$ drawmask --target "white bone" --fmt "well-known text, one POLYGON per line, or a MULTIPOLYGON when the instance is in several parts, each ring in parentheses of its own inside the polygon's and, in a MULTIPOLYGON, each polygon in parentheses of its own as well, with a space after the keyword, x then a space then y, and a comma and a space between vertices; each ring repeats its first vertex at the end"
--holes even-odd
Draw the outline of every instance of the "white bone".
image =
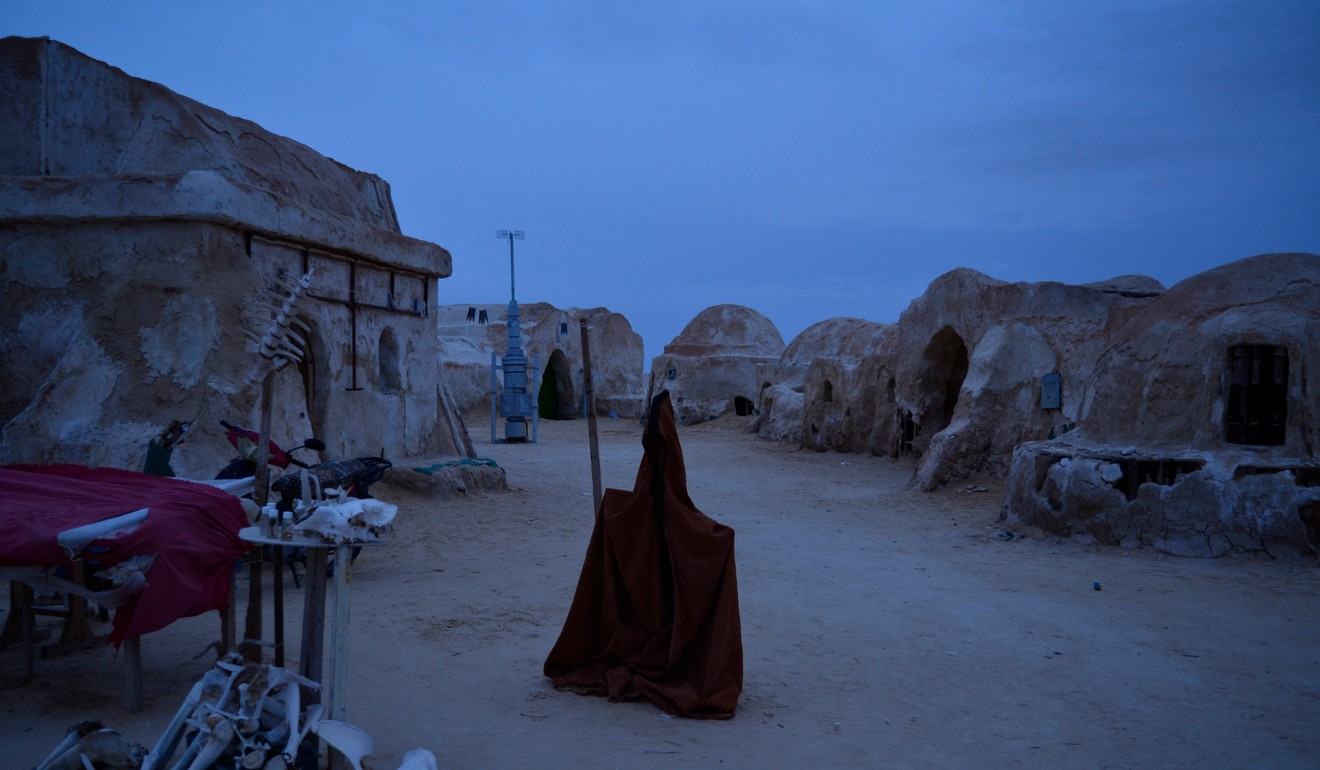
POLYGON ((188 770, 205 770, 213 765, 232 741, 235 735, 233 724, 227 720, 222 719, 213 727, 205 745, 198 752, 196 757, 188 767, 188 770))
POLYGON ((397 511, 397 506, 380 500, 341 497, 335 501, 327 501, 315 506, 309 515, 295 523, 292 529, 296 533, 318 538, 330 543, 349 543, 376 542, 379 534, 389 531, 397 511))
POLYGON ((374 751, 374 746, 370 736, 359 728, 345 722, 334 720, 321 720, 312 726, 313 731, 332 748, 340 753, 350 763, 354 770, 361 770, 361 759, 374 751))
POLYGON ((153 770, 175 752, 179 740, 183 733, 185 721, 200 701, 206 680, 205 676, 194 684, 182 706, 148 755, 143 764, 143 770, 153 770))
POLYGON ((294 730, 282 755, 287 763, 292 763, 296 760, 297 748, 306 737, 312 725, 316 723, 324 709, 323 704, 314 704, 307 709, 305 716, 306 721, 301 730, 294 730))
POLYGON ((397 770, 438 770, 436 756, 430 751, 423 748, 414 748, 407 752, 404 756, 397 770))
POLYGON ((70 728, 61 742, 42 763, 36 766, 35 770, 46 770, 59 758, 80 740, 76 725, 70 728))

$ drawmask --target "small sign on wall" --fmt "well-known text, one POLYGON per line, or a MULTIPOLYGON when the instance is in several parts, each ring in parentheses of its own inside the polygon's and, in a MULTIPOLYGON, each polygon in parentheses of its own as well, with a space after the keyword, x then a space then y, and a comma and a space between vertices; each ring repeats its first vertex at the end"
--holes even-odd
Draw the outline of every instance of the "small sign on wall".
POLYGON ((1043 376, 1041 386, 1040 405, 1042 409, 1061 409, 1061 375, 1056 371, 1043 376))

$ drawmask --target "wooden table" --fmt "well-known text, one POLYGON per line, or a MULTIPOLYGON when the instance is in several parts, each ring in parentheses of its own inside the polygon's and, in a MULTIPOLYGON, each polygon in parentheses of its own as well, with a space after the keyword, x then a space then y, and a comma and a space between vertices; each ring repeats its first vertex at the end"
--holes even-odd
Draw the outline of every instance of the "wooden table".
MULTIPOLYGON (((39 643, 44 640, 38 638, 34 617, 39 615, 60 617, 64 620, 59 641, 40 644, 39 655, 43 659, 104 645, 110 634, 94 634, 87 617, 87 599, 77 593, 50 587, 50 592, 64 595, 63 608, 57 609, 36 605, 34 590, 23 580, 11 580, 10 585, 9 617, 0 631, 0 649, 16 642, 23 643, 25 663, 24 682, 35 675, 35 659, 39 643)), ((125 693, 125 709, 134 714, 143 708, 143 695, 140 637, 135 636, 123 640, 126 670, 125 693)), ((85 586, 84 563, 79 559, 68 565, 70 579, 76 586, 85 586)))
MULTIPOLYGON (((345 716, 350 594, 348 584, 350 553, 353 548, 385 545, 380 542, 369 542, 337 544, 303 536, 280 537, 265 534, 262 528, 253 526, 240 530, 239 537, 254 544, 307 549, 307 568, 304 586, 304 610, 298 673, 322 685, 326 718, 343 721, 345 716), (324 649, 327 589, 327 566, 332 563, 334 567, 334 588, 331 609, 331 651, 327 660, 324 649)), ((282 566, 275 569, 277 579, 282 579, 282 566)))

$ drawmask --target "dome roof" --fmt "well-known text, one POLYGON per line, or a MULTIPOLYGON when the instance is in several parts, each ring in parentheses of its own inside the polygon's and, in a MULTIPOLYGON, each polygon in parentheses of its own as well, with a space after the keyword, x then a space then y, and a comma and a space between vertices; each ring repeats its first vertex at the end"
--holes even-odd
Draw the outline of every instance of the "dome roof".
POLYGON ((818 322, 804 330, 791 341, 782 356, 781 363, 791 365, 808 365, 812 359, 823 357, 857 359, 881 351, 886 344, 891 341, 894 331, 893 325, 847 317, 838 317, 818 322))
POLYGON ((779 358, 785 347, 782 337, 773 322, 755 310, 739 305, 723 304, 707 308, 699 313, 663 351, 667 354, 689 356, 734 355, 779 358))
MULTIPOLYGON (((1191 277, 1179 283, 1133 315, 1114 335, 1112 343, 1099 361, 1083 408, 1082 427, 1088 438, 1107 443, 1157 443, 1207 449, 1223 446, 1230 349, 1248 346, 1285 349, 1289 363, 1290 411, 1309 408, 1301 384, 1312 380, 1320 345, 1320 256, 1309 254, 1265 254, 1233 262, 1191 277)), ((1288 422, 1313 423, 1315 416, 1303 420, 1290 413, 1288 422)))

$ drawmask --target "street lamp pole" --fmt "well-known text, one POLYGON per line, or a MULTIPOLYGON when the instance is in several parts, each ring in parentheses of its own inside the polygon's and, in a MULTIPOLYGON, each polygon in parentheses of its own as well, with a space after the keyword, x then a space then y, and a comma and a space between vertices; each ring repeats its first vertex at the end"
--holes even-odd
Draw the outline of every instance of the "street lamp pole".
POLYGON ((505 434, 507 443, 521 443, 527 441, 527 423, 533 414, 528 386, 528 358, 521 348, 520 312, 516 300, 514 270, 514 240, 524 239, 523 230, 498 230, 496 238, 509 240, 510 256, 510 287, 511 297, 508 307, 507 327, 508 347, 503 361, 504 381, 504 391, 501 398, 502 412, 505 419, 505 434))
POLYGON ((497 238, 502 239, 507 239, 509 243, 510 257, 510 279, 511 301, 516 301, 515 286, 514 242, 515 239, 519 240, 524 239, 524 232, 520 230, 499 230, 497 233, 497 238))

